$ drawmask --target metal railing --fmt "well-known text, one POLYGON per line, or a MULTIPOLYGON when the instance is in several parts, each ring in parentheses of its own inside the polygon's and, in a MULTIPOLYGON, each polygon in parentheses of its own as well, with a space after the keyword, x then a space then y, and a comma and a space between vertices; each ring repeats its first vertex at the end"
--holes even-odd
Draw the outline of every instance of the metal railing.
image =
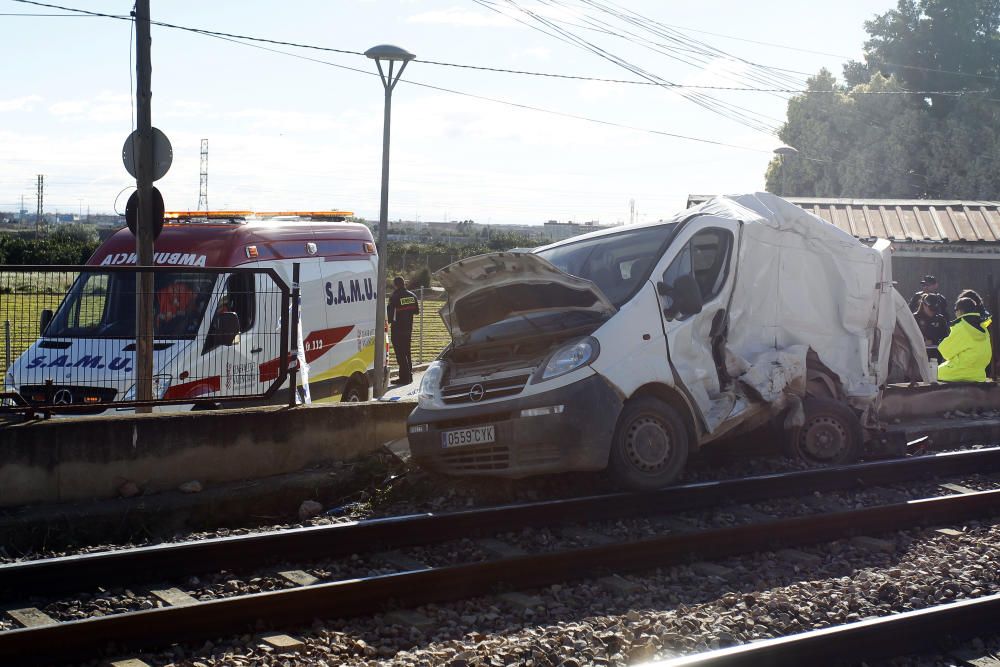
POLYGON ((289 378, 293 291, 273 269, 178 266, 0 266, 0 319, 4 324, 4 349, 0 357, 3 392, 0 396, 0 411, 51 414, 96 414, 111 409, 177 405, 212 406, 233 402, 268 401, 289 378), (154 289, 147 297, 153 300, 153 377, 139 377, 135 368, 137 275, 152 272, 154 289), (135 401, 136 386, 142 381, 152 382, 154 401, 135 401))

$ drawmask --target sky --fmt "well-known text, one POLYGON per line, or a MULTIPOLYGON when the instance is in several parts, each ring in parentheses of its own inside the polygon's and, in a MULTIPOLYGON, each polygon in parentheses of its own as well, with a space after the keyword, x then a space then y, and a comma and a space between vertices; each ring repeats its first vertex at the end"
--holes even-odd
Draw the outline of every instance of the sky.
MULTIPOLYGON (((724 91, 537 77, 429 64, 421 60, 587 77, 665 82, 693 86, 799 88, 823 66, 839 75, 846 59, 861 57, 864 21, 891 8, 893 0, 841 0, 835 3, 719 0, 599 0, 598 5, 633 11, 631 23, 602 11, 589 0, 256 0, 151 0, 152 20, 201 29, 357 52, 382 43, 395 44, 416 54, 393 93, 389 219, 536 224, 549 220, 610 223, 630 222, 632 200, 638 222, 665 218, 684 208, 687 194, 737 193, 763 189, 765 168, 780 140, 763 126, 777 127, 785 116, 787 94, 752 91, 724 91), (646 18, 714 48, 708 57, 651 32, 646 18), (692 102, 697 94, 740 107, 742 123, 692 102), (751 79, 762 71, 764 65, 771 84, 751 79), (562 39, 535 28, 562 29, 562 39), (608 57, 578 45, 584 39, 608 57), (608 58, 642 69, 641 76, 608 58), (698 138, 725 145, 688 140, 662 133, 698 138)), ((152 119, 173 144, 173 166, 157 184, 169 211, 198 207, 200 139, 208 139, 208 206, 214 210, 349 210, 368 219, 378 219, 384 94, 373 62, 361 56, 220 38, 154 25, 152 29, 152 119)), ((65 15, 66 11, 0 0, 0 21, 7 57, 0 83, 0 210, 35 209, 36 174, 44 174, 46 213, 121 213, 133 182, 121 162, 122 144, 134 127, 134 45, 131 21, 65 15)), ((133 3, 120 0, 52 0, 55 4, 127 17, 133 3)))

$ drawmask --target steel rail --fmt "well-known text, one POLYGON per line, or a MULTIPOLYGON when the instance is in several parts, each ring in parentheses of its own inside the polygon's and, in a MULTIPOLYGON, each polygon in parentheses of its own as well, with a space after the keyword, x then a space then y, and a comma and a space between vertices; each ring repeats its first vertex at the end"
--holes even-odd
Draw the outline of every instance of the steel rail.
POLYGON ((861 661, 894 657, 941 649, 945 644, 986 632, 995 632, 997 619, 1000 615, 1000 594, 987 596, 825 628, 684 657, 648 663, 646 667, 799 667, 804 664, 828 664, 832 659, 838 663, 851 664, 861 661))
POLYGON ((293 554, 298 562, 404 547, 555 524, 647 516, 702 509, 728 503, 741 503, 820 492, 894 483, 924 477, 942 477, 1000 469, 1000 447, 812 470, 682 485, 643 494, 610 494, 478 509, 440 514, 422 514, 151 546, 125 550, 83 554, 0 565, 0 604, 33 596, 55 596, 105 586, 133 583, 142 577, 152 582, 218 570, 241 571, 281 561, 293 554))
POLYGON ((0 665, 9 660, 50 663, 66 659, 80 660, 100 654, 112 640, 117 652, 258 630, 262 627, 284 627, 308 624, 316 617, 348 617, 378 612, 390 604, 409 607, 491 594, 499 587, 525 589, 612 572, 623 572, 682 564, 694 559, 715 558, 834 540, 857 534, 875 534, 923 525, 948 523, 1000 512, 1000 490, 926 499, 862 509, 656 537, 637 541, 544 553, 313 585, 294 589, 219 599, 190 605, 149 610, 0 632, 0 665))

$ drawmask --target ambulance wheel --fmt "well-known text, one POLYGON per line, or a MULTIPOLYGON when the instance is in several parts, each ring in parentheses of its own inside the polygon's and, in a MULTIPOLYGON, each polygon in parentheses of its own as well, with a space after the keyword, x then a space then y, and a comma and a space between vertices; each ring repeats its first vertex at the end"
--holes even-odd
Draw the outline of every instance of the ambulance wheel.
POLYGON ((794 428, 787 432, 786 441, 786 448, 790 456, 811 464, 826 465, 840 465, 852 463, 859 457, 863 441, 863 431, 859 418, 851 409, 842 403, 828 398, 810 397, 803 400, 804 422, 802 426, 794 428))
POLYGON ((361 380, 357 379, 352 379, 346 387, 342 396, 341 401, 350 403, 363 402, 369 400, 369 392, 367 384, 361 380))
POLYGON ((612 478, 618 485, 635 491, 654 490, 669 484, 679 476, 685 466, 688 455, 689 441, 687 430, 681 418, 671 406, 651 396, 646 396, 631 400, 626 404, 620 417, 612 443, 608 469, 612 478))

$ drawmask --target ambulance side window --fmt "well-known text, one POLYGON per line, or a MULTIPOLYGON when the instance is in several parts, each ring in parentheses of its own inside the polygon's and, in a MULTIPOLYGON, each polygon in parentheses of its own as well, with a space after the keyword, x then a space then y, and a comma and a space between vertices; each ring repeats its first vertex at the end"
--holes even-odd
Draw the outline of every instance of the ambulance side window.
POLYGON ((76 329, 89 329, 97 327, 102 323, 108 296, 108 288, 109 278, 108 274, 91 274, 87 278, 78 300, 74 303, 70 315, 71 326, 76 329))
POLYGON ((227 282, 226 290, 220 308, 220 312, 233 312, 238 316, 240 324, 240 332, 248 332, 254 326, 256 313, 255 290, 255 273, 238 273, 230 276, 227 282))

